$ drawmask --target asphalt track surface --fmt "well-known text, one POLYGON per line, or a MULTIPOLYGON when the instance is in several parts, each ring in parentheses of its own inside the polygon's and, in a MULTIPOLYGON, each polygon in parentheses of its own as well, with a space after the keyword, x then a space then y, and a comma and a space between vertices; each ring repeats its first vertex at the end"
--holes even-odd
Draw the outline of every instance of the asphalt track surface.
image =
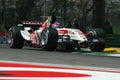
POLYGON ((45 51, 39 48, 35 48, 25 47, 22 49, 11 49, 6 45, 1 45, 0 43, 0 60, 7 61, 17 61, 24 62, 41 63, 54 64, 65 65, 78 66, 95 67, 101 67, 106 69, 108 68, 115 69, 120 71, 120 57, 108 56, 91 55, 88 55, 79 51, 80 52, 69 52, 55 51, 49 52, 51 51, 45 51))

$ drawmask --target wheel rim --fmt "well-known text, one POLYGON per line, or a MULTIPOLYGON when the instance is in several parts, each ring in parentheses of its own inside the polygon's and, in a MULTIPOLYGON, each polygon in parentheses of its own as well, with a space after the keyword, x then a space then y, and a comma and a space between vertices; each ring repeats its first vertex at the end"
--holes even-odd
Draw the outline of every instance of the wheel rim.
POLYGON ((41 37, 41 43, 42 45, 46 45, 48 43, 48 39, 49 31, 47 30, 48 31, 43 31, 43 33, 41 37))
POLYGON ((12 31, 9 31, 8 34, 8 44, 11 46, 13 43, 13 36, 12 31))

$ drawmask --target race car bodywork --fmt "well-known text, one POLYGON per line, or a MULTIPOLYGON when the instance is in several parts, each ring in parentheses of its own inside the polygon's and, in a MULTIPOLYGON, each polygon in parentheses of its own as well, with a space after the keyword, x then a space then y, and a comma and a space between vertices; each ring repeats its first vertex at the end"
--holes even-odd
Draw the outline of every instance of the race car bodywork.
POLYGON ((52 27, 52 25, 56 20, 52 17, 50 17, 42 24, 38 22, 23 22, 22 24, 18 24, 17 27, 11 27, 8 32, 8 43, 10 46, 10 48, 22 48, 24 45, 24 43, 29 43, 30 46, 34 46, 43 48, 44 50, 51 51, 58 49, 59 50, 72 51, 76 50, 80 50, 81 47, 87 48, 88 46, 91 50, 92 51, 102 51, 105 47, 105 37, 103 36, 104 34, 102 29, 95 29, 91 30, 88 34, 88 36, 84 36, 86 35, 81 31, 77 29, 61 27, 52 27))

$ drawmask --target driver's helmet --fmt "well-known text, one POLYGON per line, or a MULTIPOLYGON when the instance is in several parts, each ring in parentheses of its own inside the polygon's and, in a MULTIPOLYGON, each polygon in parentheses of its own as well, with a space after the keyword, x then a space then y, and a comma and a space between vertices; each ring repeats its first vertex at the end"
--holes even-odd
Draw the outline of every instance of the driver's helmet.
POLYGON ((60 27, 60 23, 58 22, 56 22, 52 24, 52 27, 55 28, 60 27))

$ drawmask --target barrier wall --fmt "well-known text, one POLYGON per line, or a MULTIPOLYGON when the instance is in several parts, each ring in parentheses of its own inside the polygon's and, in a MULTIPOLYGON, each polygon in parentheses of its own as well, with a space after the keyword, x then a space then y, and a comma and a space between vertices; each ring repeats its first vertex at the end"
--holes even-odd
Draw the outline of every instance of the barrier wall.
POLYGON ((6 32, 0 32, 0 44, 7 44, 7 37, 8 33, 6 32))
POLYGON ((113 35, 107 35, 106 40, 106 47, 119 47, 120 49, 120 34, 115 34, 113 35))

